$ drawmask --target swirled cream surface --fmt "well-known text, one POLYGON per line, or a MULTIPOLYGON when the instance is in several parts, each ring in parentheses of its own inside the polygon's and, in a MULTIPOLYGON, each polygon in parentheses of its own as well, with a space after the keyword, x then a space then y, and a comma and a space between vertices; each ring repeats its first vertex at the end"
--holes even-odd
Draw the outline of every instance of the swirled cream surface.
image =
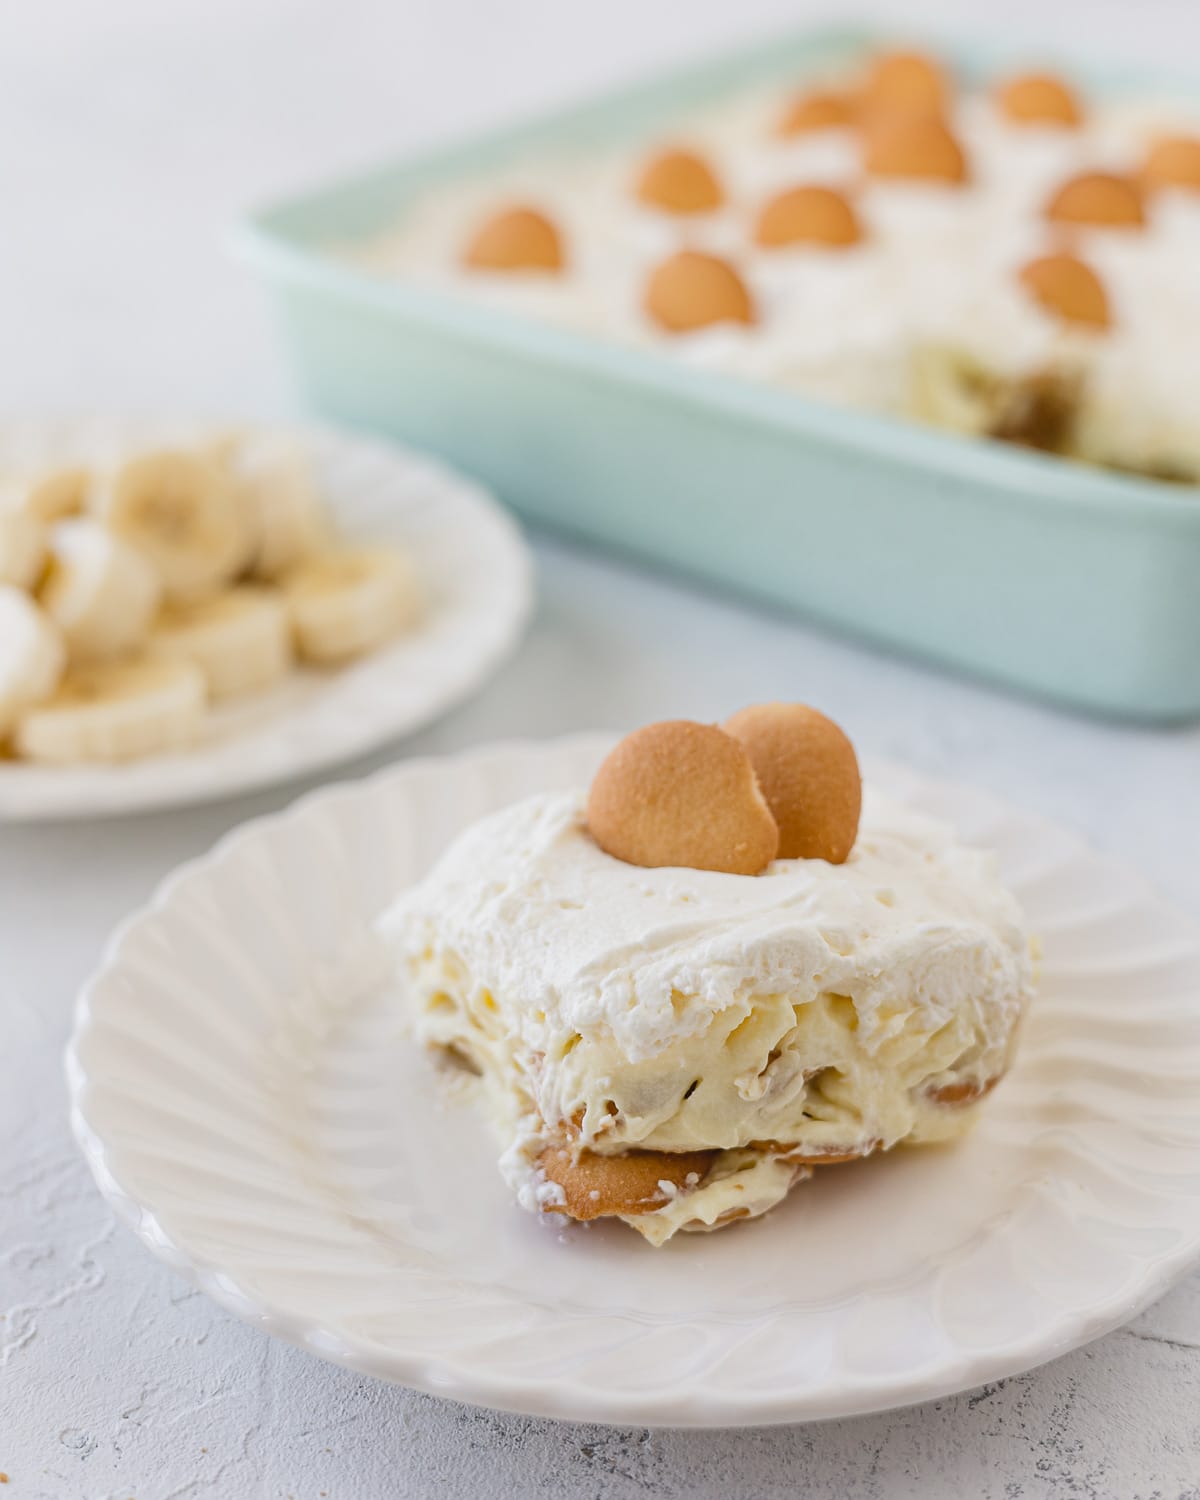
POLYGON ((950 1136, 966 1128, 976 1102, 1006 1070, 1032 982, 1029 935, 1017 903, 1000 883, 990 854, 963 847, 945 827, 868 790, 859 838, 846 864, 779 859, 758 876, 626 865, 601 851, 585 829, 582 793, 534 796, 466 829, 421 884, 400 898, 381 922, 404 980, 418 1037, 454 1050, 479 1072, 505 1152, 502 1166, 526 1207, 554 1206, 557 1188, 539 1177, 536 1158, 549 1141, 606 1155, 645 1150, 719 1152, 710 1172, 651 1212, 627 1220, 659 1241, 680 1227, 708 1227, 738 1208, 757 1214, 781 1199, 809 1162, 950 1136))

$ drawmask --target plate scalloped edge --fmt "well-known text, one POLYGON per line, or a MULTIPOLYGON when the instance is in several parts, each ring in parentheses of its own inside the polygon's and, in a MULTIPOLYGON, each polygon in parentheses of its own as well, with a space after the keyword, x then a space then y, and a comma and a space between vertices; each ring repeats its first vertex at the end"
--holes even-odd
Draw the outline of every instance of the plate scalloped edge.
MULTIPOLYGON (((314 1318, 252 1290, 219 1264, 180 1243, 157 1206, 141 1201, 102 1127, 93 1120, 97 1081, 84 1061, 91 1041, 105 1024, 100 1001, 107 978, 119 970, 130 944, 177 904, 179 897, 243 853, 270 841, 299 839, 308 823, 325 839, 338 807, 365 806, 452 772, 476 789, 488 776, 511 782, 514 765, 552 763, 555 756, 576 767, 595 761, 612 739, 588 734, 553 742, 507 742, 444 758, 425 758, 389 768, 365 780, 316 790, 284 811, 233 830, 206 855, 183 866, 159 887, 150 904, 115 931, 96 972, 81 993, 66 1061, 73 1129, 103 1195, 148 1249, 229 1311, 294 1344, 353 1369, 455 1399, 534 1415, 636 1425, 756 1425, 857 1414, 927 1400, 1024 1371, 1118 1327, 1164 1292, 1200 1254, 1200 1176, 1189 1173, 1183 1226, 1169 1248, 1134 1255, 1135 1236, 1129 1236, 1129 1273, 1101 1302, 1060 1308, 1056 1319, 1019 1340, 953 1354, 926 1368, 834 1379, 805 1391, 712 1381, 716 1357, 660 1386, 642 1384, 634 1391, 597 1385, 585 1355, 551 1377, 528 1372, 517 1358, 504 1368, 505 1343, 480 1332, 448 1348, 445 1338, 433 1339, 438 1351, 422 1350, 420 1334, 404 1349, 349 1332, 334 1319, 314 1318)), ((869 766, 911 798, 965 811, 976 822, 1043 830, 1053 858, 1034 863, 1028 879, 1043 885, 1065 861, 1081 861, 1100 877, 1089 891, 1094 910, 1074 914, 1075 925, 1111 921, 1114 890, 1128 907, 1165 914, 1161 952, 1185 975, 1185 1006, 1168 1012, 1184 1019, 1193 1049, 1188 1084, 1200 1075, 1200 946, 1186 921, 1157 898, 1140 876, 1043 820, 1016 813, 985 794, 925 780, 914 773, 869 766)), ((1200 1141, 1199 1108, 1162 1138, 1194 1156, 1200 1141)), ((639 1326, 634 1334, 652 1366, 651 1326, 639 1326)), ((545 1321, 528 1331, 535 1340, 546 1339, 545 1321)))

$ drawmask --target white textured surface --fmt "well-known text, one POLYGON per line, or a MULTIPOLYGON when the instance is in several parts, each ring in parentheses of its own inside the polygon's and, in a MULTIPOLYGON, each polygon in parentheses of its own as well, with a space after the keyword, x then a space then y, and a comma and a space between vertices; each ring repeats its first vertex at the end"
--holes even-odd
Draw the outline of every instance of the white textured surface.
MULTIPOLYGON (((739 1495, 894 1500, 1178 1500, 1200 1496, 1200 1280, 1196 1274, 1128 1328, 1033 1374, 913 1411, 754 1433, 612 1430, 498 1416, 371 1382, 268 1340, 187 1289, 114 1224, 68 1138, 58 1056, 74 994, 115 921, 147 898, 157 879, 244 817, 283 806, 293 792, 281 789, 234 803, 108 825, 3 831, 0 846, 0 1462, 14 1500, 149 1500, 217 1496, 350 1500, 399 1495, 597 1500, 739 1495)), ((59 1, 11 9, 0 24, 0 178, 8 226, 0 241, 6 339, 0 393, 9 407, 147 404, 271 415, 286 409, 280 367, 252 289, 217 253, 218 227, 239 205, 377 154, 382 140, 426 140, 655 65, 682 45, 677 0, 616 0, 588 9, 556 0, 393 7, 231 0, 165 8, 149 0, 59 1)), ((1100 725, 1027 705, 558 548, 543 547, 542 612, 527 647, 484 694, 403 751, 451 750, 494 735, 535 734, 684 713, 717 717, 762 695, 808 696, 844 720, 863 747, 986 787, 1068 825, 1135 864, 1199 918, 1200 730, 1157 733, 1100 725)), ((1053 8, 1023 0, 1006 8, 1004 23, 1130 57, 1172 62, 1196 56, 1200 19, 1189 0, 1078 0, 1053 8)), ((692 52, 801 13, 794 0, 691 0, 692 52)), ((946 0, 923 0, 908 15, 963 18, 946 0)))
MULTIPOLYGON (((117 765, 49 767, 15 761, 0 763, 0 822, 87 817, 176 806, 234 795, 330 767, 430 722, 472 692, 513 649, 532 609, 532 562, 518 527, 484 489, 422 455, 316 427, 294 430, 306 447, 343 538, 370 543, 394 543, 411 557, 424 601, 418 621, 396 640, 335 672, 294 671, 276 688, 215 709, 205 717, 195 746, 185 751, 117 765)), ((100 451, 166 442, 166 433, 151 424, 96 418, 0 427, 0 472, 8 454, 100 451)))

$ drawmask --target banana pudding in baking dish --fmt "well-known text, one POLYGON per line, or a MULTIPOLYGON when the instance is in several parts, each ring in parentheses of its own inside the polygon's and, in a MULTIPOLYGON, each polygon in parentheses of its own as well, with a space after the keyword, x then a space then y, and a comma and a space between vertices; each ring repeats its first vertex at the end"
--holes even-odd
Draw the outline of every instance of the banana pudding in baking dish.
POLYGON ((810 395, 1157 477, 1200 481, 1200 395, 1188 372, 1200 329, 1200 110, 1133 98, 1093 98, 1065 77, 1035 70, 967 80, 930 55, 895 53, 864 57, 787 88, 758 87, 678 119, 672 131, 614 148, 578 148, 516 160, 481 180, 444 183, 419 194, 392 228, 339 250, 372 272, 459 294, 577 331, 639 344, 715 370, 779 384, 810 395))
POLYGON ((501 1169, 523 1208, 573 1219, 620 1218, 657 1246, 679 1231, 712 1229, 765 1213, 814 1172, 905 1144, 944 1141, 961 1135, 1011 1062, 1019 1020, 1032 992, 1031 941, 1016 900, 1000 885, 990 855, 959 845, 948 828, 861 787, 855 751, 836 725, 805 706, 774 704, 744 710, 722 728, 679 721, 652 725, 620 742, 587 790, 535 796, 468 827, 420 884, 400 898, 382 920, 420 1038, 480 1075, 480 1091, 502 1148, 501 1169))

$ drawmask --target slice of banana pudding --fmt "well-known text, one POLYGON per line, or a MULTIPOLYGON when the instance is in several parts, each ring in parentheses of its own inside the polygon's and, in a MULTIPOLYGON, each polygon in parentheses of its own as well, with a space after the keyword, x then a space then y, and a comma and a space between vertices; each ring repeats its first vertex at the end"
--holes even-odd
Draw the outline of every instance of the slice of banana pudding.
POLYGON ((422 883, 399 899, 382 921, 406 985, 418 1038, 455 1053, 476 1071, 503 1149, 501 1169, 524 1207, 577 1219, 617 1216, 659 1245, 680 1229, 710 1229, 766 1212, 817 1167, 962 1133, 1011 1062, 1017 1025, 1033 988, 1029 936, 1016 900, 1000 885, 991 856, 959 844, 949 829, 869 789, 860 829, 854 752, 835 725, 799 705, 768 705, 736 716, 725 729, 680 722, 651 726, 621 743, 588 791, 538 795, 487 817, 460 836, 422 883))

